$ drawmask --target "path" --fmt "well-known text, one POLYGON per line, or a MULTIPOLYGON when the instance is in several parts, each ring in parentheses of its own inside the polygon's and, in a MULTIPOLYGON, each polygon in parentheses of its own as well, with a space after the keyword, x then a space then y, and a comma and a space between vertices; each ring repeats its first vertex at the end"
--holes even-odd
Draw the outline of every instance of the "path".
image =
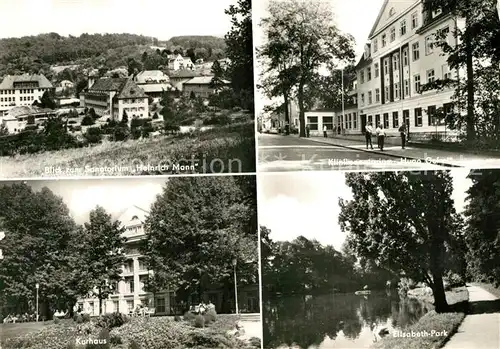
POLYGON ((444 347, 444 349, 473 349, 477 348, 486 349, 500 349, 500 299, 478 286, 468 286, 469 296, 469 312, 460 326, 456 334, 453 335, 449 341, 444 347))
POLYGON ((245 339, 249 339, 253 337, 258 338, 262 340, 262 328, 261 315, 257 313, 253 314, 241 314, 238 322, 242 327, 244 331, 240 337, 240 338, 245 339))

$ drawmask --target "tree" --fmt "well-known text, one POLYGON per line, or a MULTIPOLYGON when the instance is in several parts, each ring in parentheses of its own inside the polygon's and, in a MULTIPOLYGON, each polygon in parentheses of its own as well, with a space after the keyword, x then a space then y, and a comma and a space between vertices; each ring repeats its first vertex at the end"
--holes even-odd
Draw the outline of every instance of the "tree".
POLYGON ((145 257, 145 262, 153 272, 157 288, 176 290, 176 294, 185 302, 192 293, 202 298, 210 286, 221 284, 223 288, 223 306, 227 312, 233 283, 233 272, 232 260, 236 258, 238 267, 238 285, 257 283, 257 238, 255 209, 256 205, 255 193, 244 192, 252 188, 236 181, 234 177, 185 177, 170 179, 152 207, 145 224, 147 237, 141 250, 145 257))
POLYGON ((164 127, 165 131, 170 132, 174 132, 179 130, 180 126, 180 121, 178 118, 175 108, 175 102, 172 96, 168 92, 164 91, 161 98, 160 103, 162 107, 160 113, 163 117, 164 123, 164 127))
POLYGON ((230 16, 232 25, 231 30, 225 35, 226 51, 227 57, 230 61, 228 68, 228 76, 231 82, 232 89, 238 97, 241 106, 253 111, 254 105, 254 87, 253 64, 253 43, 251 11, 251 0, 238 0, 237 5, 230 5, 229 9, 225 10, 225 13, 230 16))
POLYGON ((0 241, 0 247, 4 252, 4 257, 0 263, 0 293, 5 296, 6 305, 14 313, 34 312, 34 308, 36 293, 35 284, 39 283, 40 287, 39 292, 40 314, 50 319, 54 310, 71 308, 76 300, 76 295, 82 291, 80 283, 74 275, 81 276, 74 257, 79 256, 74 246, 78 239, 76 225, 70 215, 67 207, 59 197, 45 187, 36 193, 31 187, 24 183, 19 182, 12 184, 5 184, 0 187, 0 203, 2 207, 0 214, 0 230, 5 231, 5 238, 0 241))
POLYGON ((95 120, 89 115, 85 115, 81 122, 82 127, 83 126, 88 126, 93 125, 95 124, 95 120))
POLYGON ((448 55, 447 62, 451 69, 466 69, 465 84, 454 78, 444 80, 439 79, 431 84, 426 84, 423 90, 451 87, 457 89, 454 97, 459 108, 459 113, 454 113, 452 126, 461 127, 462 121, 465 121, 466 137, 469 142, 476 140, 479 131, 484 127, 484 123, 488 124, 493 123, 494 127, 498 128, 497 112, 499 101, 498 95, 494 95, 494 103, 482 103, 478 104, 476 98, 481 99, 484 91, 480 91, 481 85, 488 85, 493 77, 496 87, 489 86, 498 89, 500 82, 498 75, 490 75, 490 79, 478 82, 477 77, 481 75, 481 71, 492 69, 496 70, 500 61, 500 23, 495 6, 496 0, 424 0, 425 21, 431 21, 433 11, 438 9, 445 13, 465 20, 465 27, 456 29, 451 33, 456 39, 454 44, 449 44, 448 33, 444 31, 437 31, 436 36, 436 46, 441 48, 448 55), (465 119, 460 112, 461 108, 466 109, 465 119), (484 111, 490 114, 489 118, 484 119, 484 111))
POLYGON ((125 262, 125 256, 123 251, 123 247, 126 239, 121 236, 125 232, 125 228, 121 227, 121 222, 115 220, 101 207, 98 206, 89 213, 89 222, 84 224, 84 234, 81 238, 85 243, 80 258, 84 260, 87 266, 84 274, 87 276, 88 288, 99 300, 99 307, 100 315, 102 312, 102 301, 106 299, 116 290, 115 287, 121 279, 122 267, 125 262))
POLYGON ((40 104, 38 105, 42 108, 56 109, 56 104, 54 100, 54 96, 52 92, 46 91, 45 91, 42 96, 40 100, 40 104))
POLYGON ((8 128, 7 127, 4 123, 0 123, 0 136, 4 136, 9 134, 8 128))
POLYGON ((499 213, 500 203, 500 172, 496 170, 486 170, 479 176, 470 175, 469 178, 474 182, 467 192, 468 196, 468 205, 465 212, 467 226, 465 238, 467 243, 467 257, 469 273, 476 281, 486 281, 500 285, 500 217, 499 213))
POLYGON ((225 87, 225 83, 223 78, 225 74, 225 72, 221 65, 220 65, 219 61, 215 60, 213 64, 211 70, 213 77, 211 81, 210 82, 209 86, 215 90, 215 93, 219 92, 221 89, 225 87))
POLYGON ((261 50, 261 54, 267 58, 269 66, 266 70, 275 74, 271 81, 266 81, 268 94, 287 98, 292 89, 296 95, 299 108, 300 136, 305 137, 305 111, 308 98, 308 90, 319 75, 318 70, 323 66, 332 62, 351 63, 354 58, 353 39, 350 35, 343 35, 334 24, 333 15, 329 7, 322 2, 312 0, 304 1, 295 0, 286 2, 276 1, 269 4, 269 18, 264 20, 264 24, 268 41, 261 50))
POLYGON ((358 255, 399 274, 419 282, 425 282, 432 288, 436 312, 443 312, 448 309, 443 282, 443 277, 446 270, 449 245, 457 231, 460 231, 461 218, 455 211, 452 195, 452 180, 448 172, 438 172, 422 173, 418 175, 403 173, 384 173, 346 174, 346 182, 353 192, 353 199, 349 201, 340 200, 341 213, 338 219, 342 230, 349 233, 348 238, 349 245, 358 255))
POLYGON ((121 123, 124 124, 128 124, 129 121, 128 116, 126 110, 124 110, 123 113, 121 123))

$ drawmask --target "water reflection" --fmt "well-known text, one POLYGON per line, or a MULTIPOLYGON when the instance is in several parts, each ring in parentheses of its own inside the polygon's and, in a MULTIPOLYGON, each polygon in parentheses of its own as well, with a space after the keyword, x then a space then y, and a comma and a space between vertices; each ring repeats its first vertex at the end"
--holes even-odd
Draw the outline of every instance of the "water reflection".
POLYGON ((269 300, 264 306, 264 348, 282 348, 295 347, 303 349, 350 348, 366 348, 383 336, 386 328, 390 333, 394 330, 414 323, 429 310, 426 305, 413 298, 407 298, 402 300, 395 294, 380 292, 365 296, 359 296, 348 294, 336 294, 317 296, 307 296, 277 297, 269 300))

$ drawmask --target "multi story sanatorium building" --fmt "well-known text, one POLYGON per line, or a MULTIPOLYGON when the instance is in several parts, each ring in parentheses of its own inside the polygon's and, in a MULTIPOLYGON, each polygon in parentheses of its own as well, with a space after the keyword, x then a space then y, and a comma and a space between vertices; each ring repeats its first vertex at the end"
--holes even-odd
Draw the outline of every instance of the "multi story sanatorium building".
MULTIPOLYGON (((115 294, 110 295, 108 299, 103 301, 103 313, 118 312, 128 314, 141 304, 155 309, 155 315, 168 315, 174 313, 175 302, 175 292, 168 290, 154 294, 145 291, 144 286, 148 276, 152 272, 148 270, 139 252, 139 245, 145 237, 144 223, 149 213, 139 207, 131 206, 119 215, 118 219, 126 230, 123 235, 126 239, 125 255, 127 260, 123 268, 123 280, 118 283, 115 294)), ((258 285, 242 286, 238 293, 238 301, 240 312, 259 312, 259 292, 258 285)), ((94 315, 99 315, 99 300, 95 298, 83 298, 78 301, 77 305, 87 313, 94 315)), ((222 307, 222 291, 215 285, 204 293, 205 301, 211 301, 219 312, 222 307)), ((234 296, 231 301, 234 308, 234 296)), ((192 301, 200 302, 198 299, 192 301)))
POLYGON ((30 106, 41 98, 46 91, 54 92, 55 89, 51 82, 43 75, 39 74, 25 74, 21 75, 9 75, 5 77, 0 85, 0 116, 6 115, 11 108, 18 106, 30 106))
POLYGON ((153 102, 159 102, 164 92, 170 92, 175 91, 175 87, 171 86, 169 77, 159 70, 151 70, 147 71, 143 71, 138 74, 134 77, 134 80, 139 87, 144 90, 145 94, 153 99, 153 102))
POLYGON ((133 118, 148 118, 149 114, 148 106, 149 108, 148 97, 144 92, 131 78, 101 78, 96 81, 93 77, 89 77, 88 87, 80 95, 80 104, 82 107, 93 108, 98 116, 107 116, 111 119, 116 120, 121 120, 125 111, 130 120, 133 118))
POLYGON ((447 42, 452 46, 457 44, 453 33, 456 28, 462 28, 464 24, 463 20, 455 18, 448 14, 437 11, 425 12, 423 0, 386 0, 383 5, 371 30, 363 54, 356 67, 357 78, 353 92, 358 96, 353 99, 351 93, 346 96, 344 110, 312 110, 306 112, 306 122, 310 125, 311 135, 322 132, 325 125, 329 133, 341 133, 347 135, 359 135, 364 133, 366 124, 371 122, 375 126, 380 123, 384 125, 388 135, 396 135, 404 120, 413 138, 425 138, 431 135, 440 134, 452 135, 457 133, 446 129, 443 119, 435 116, 440 107, 445 114, 453 110, 452 97, 455 91, 451 88, 436 90, 422 91, 420 86, 436 80, 457 79, 460 72, 451 70, 447 64, 447 58, 439 47, 434 45, 436 32, 447 32, 447 42))

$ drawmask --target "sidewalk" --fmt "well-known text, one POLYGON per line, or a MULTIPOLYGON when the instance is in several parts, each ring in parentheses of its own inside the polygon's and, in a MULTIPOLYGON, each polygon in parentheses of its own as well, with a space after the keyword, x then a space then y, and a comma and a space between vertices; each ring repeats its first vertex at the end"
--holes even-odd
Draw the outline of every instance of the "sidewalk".
POLYGON ((481 168, 500 167, 500 156, 496 157, 491 157, 472 154, 465 154, 444 150, 408 146, 402 150, 400 143, 398 145, 392 144, 385 144, 384 151, 380 151, 376 146, 376 140, 373 141, 374 145, 374 150, 366 149, 366 142, 352 139, 338 138, 311 137, 306 139, 321 143, 328 144, 361 151, 400 158, 405 158, 416 161, 443 166, 460 167, 481 168))
POLYGON ((500 312, 488 313, 488 307, 490 311, 492 307, 489 305, 500 301, 497 297, 477 286, 467 286, 469 293, 469 302, 472 314, 468 314, 456 332, 444 347, 444 349, 471 349, 475 348, 488 349, 496 349, 500 348, 500 312))

